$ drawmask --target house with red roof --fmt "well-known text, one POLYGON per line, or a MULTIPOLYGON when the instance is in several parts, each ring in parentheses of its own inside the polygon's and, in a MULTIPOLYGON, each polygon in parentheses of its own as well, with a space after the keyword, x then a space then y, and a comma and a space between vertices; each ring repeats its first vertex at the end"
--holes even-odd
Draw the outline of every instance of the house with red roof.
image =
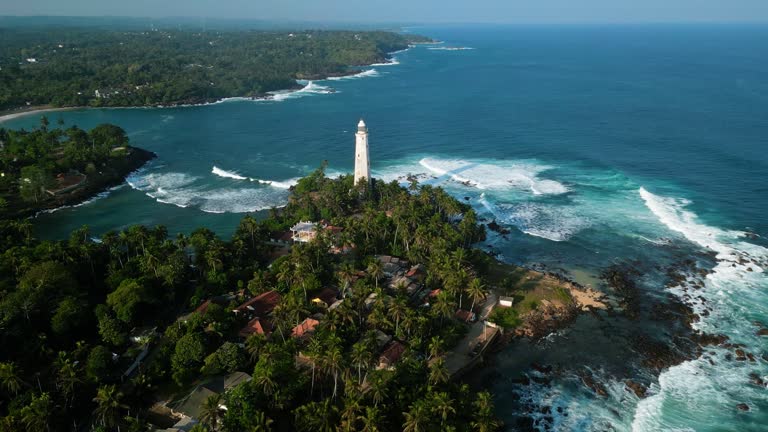
POLYGON ((319 323, 319 321, 311 317, 306 319, 292 329, 291 337, 296 338, 303 338, 308 336, 314 333, 315 329, 319 323))
POLYGON ((237 314, 242 314, 250 316, 264 317, 271 313, 280 301, 281 297, 274 289, 254 297, 237 307, 234 311, 237 314))

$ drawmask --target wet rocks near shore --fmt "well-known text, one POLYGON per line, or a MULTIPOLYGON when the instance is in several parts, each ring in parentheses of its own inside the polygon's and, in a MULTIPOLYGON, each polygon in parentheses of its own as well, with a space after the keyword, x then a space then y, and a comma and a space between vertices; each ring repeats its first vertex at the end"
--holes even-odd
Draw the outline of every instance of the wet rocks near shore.
POLYGON ((496 222, 496 220, 494 220, 488 223, 487 222, 487 227, 491 230, 498 233, 502 235, 505 235, 510 234, 511 231, 509 229, 505 228, 496 222))
POLYGON ((629 379, 625 381, 625 386, 635 394, 639 398, 645 398, 647 391, 647 387, 640 383, 629 379))

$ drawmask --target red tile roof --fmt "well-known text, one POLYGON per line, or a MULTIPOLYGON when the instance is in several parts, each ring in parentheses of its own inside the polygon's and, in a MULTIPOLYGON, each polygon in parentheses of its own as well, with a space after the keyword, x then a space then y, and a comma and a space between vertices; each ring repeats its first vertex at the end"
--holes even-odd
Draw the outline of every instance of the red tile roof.
POLYGON ((394 364, 400 359, 403 354, 405 350, 405 346, 397 341, 392 341, 389 345, 380 356, 380 363, 386 363, 390 365, 394 364))
POLYGON ((267 320, 262 318, 256 318, 248 322, 248 324, 239 331, 239 336, 245 338, 253 334, 260 334, 265 336, 269 336, 272 331, 272 327, 271 323, 267 320))
POLYGON ((250 312, 258 316, 265 316, 272 312, 272 310, 276 307, 280 300, 280 294, 273 290, 264 293, 252 298, 239 306, 234 310, 237 312, 250 312))
POLYGON ((293 328, 291 336, 294 337, 302 337, 313 332, 315 328, 319 323, 319 321, 315 319, 311 318, 307 318, 300 324, 293 328))
POLYGON ((199 306, 195 310, 195 312, 202 314, 206 314, 205 313, 210 305, 211 304, 211 300, 209 299, 204 302, 199 306))
POLYGON ((458 309, 455 313, 455 317, 460 320, 466 322, 471 322, 474 317, 474 312, 469 311, 462 309, 458 309))

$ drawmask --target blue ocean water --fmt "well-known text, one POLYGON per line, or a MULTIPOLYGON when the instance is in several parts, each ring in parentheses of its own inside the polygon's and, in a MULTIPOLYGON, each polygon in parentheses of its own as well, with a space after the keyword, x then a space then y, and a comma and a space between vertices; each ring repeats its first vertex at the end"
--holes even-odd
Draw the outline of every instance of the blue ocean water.
MULTIPOLYGON (((158 159, 130 178, 127 184, 83 205, 42 215, 35 220, 40 237, 59 238, 85 223, 97 234, 137 223, 166 225, 172 234, 206 226, 227 237, 244 214, 282 205, 293 181, 328 159, 330 173, 351 171, 355 124, 363 116, 369 126, 373 175, 391 181, 418 174, 423 182, 437 184, 513 231, 507 236, 491 235, 487 246, 509 261, 526 264, 540 263, 568 270, 585 282, 597 285, 596 273, 616 262, 638 262, 647 272, 642 295, 659 297, 674 294, 699 311, 711 310, 696 326, 708 332, 725 334, 757 357, 755 362, 729 362, 726 349, 708 348, 705 356, 668 369, 657 378, 640 369, 628 341, 636 331, 666 333, 646 320, 637 325, 617 319, 601 321, 585 315, 571 328, 534 345, 514 344, 499 355, 494 366, 503 376, 526 372, 532 360, 562 366, 567 371, 548 386, 521 386, 502 378, 493 385, 500 416, 511 420, 519 413, 521 401, 554 407, 548 424, 555 430, 683 431, 766 430, 768 419, 768 390, 750 384, 750 373, 768 380, 768 339, 756 335, 755 320, 768 325, 768 241, 768 151, 768 26, 659 25, 641 26, 420 27, 407 29, 444 41, 395 54, 396 64, 369 67, 357 77, 304 83, 303 91, 279 94, 273 101, 227 101, 209 106, 154 109, 77 110, 49 115, 86 128, 110 121, 127 129, 133 144, 157 152, 158 159), (665 288, 658 269, 687 253, 715 252, 710 274, 694 299, 678 287, 665 288), (567 367, 588 368, 606 384, 608 397, 597 397, 567 367), (625 390, 621 379, 638 376, 651 383, 648 397, 641 400, 625 390), (740 402, 750 405, 748 413, 735 408, 740 402)), ((2 124, 11 127, 33 127, 38 118, 26 117, 2 124)))

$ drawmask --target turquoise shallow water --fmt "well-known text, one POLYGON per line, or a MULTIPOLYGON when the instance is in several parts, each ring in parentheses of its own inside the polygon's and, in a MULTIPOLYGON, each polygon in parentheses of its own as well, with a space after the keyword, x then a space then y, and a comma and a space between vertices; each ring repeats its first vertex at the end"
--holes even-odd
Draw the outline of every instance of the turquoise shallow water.
MULTIPOLYGON (((85 223, 97 234, 136 223, 166 225, 171 233, 207 226, 227 237, 244 214, 283 204, 290 183, 328 159, 331 173, 351 171, 354 125, 363 116, 370 127, 373 175, 394 180, 413 173, 474 205, 483 217, 499 221, 513 231, 506 237, 491 235, 488 245, 509 261, 597 271, 616 262, 641 262, 648 275, 641 284, 645 296, 686 295, 680 289, 665 290, 657 268, 687 254, 710 249, 718 255, 700 293, 713 312, 698 324, 704 330, 726 334, 758 357, 768 351, 768 339, 757 337, 753 320, 768 324, 767 242, 742 236, 745 231, 768 237, 768 152, 768 47, 767 27, 701 26, 640 26, 636 27, 450 27, 409 29, 446 41, 443 45, 420 46, 395 55, 399 64, 369 67, 361 77, 305 83, 304 91, 279 95, 274 102, 232 101, 201 107, 154 109, 83 110, 50 115, 84 127, 112 121, 129 131, 133 144, 157 152, 158 159, 129 179, 129 183, 81 206, 39 216, 36 221, 39 236, 58 238, 85 223), (466 47, 474 49, 455 51, 443 47, 466 47)), ((503 376, 526 371, 531 361, 589 368, 607 385, 609 397, 597 398, 567 371, 550 386, 520 388, 505 378, 494 384, 500 415, 512 420, 520 408, 514 397, 563 409, 554 414, 554 430, 736 430, 759 431, 768 423, 768 390, 749 385, 749 373, 768 378, 768 366, 763 359, 753 363, 727 361, 725 349, 675 367, 654 378, 636 367, 636 357, 626 342, 638 330, 664 335, 666 330, 645 321, 639 324, 582 317, 575 326, 535 346, 512 346, 499 356, 495 366, 503 376), (649 397, 641 401, 624 390, 619 378, 636 375, 652 381, 649 397), (744 413, 734 407, 746 402, 752 410, 744 413)), ((38 119, 30 116, 4 124, 11 127, 31 127, 38 119)))

